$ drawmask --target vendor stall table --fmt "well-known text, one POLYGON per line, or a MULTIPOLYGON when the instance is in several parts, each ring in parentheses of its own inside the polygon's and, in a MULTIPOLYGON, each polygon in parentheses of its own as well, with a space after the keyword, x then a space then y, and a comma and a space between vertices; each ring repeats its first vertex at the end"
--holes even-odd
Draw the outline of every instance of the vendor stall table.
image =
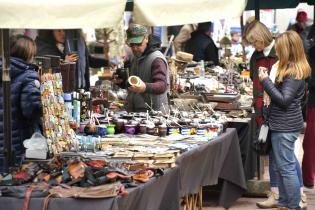
POLYGON ((237 133, 235 129, 227 129, 226 133, 221 135, 217 138, 204 145, 202 145, 180 156, 177 160, 178 167, 180 168, 180 195, 182 196, 198 192, 200 186, 213 185, 217 184, 219 178, 223 179, 223 185, 219 201, 219 205, 228 208, 246 191, 246 185, 240 151, 237 133))
POLYGON ((239 145, 241 153, 242 161, 246 180, 249 180, 254 178, 257 170, 257 156, 253 149, 252 148, 252 142, 255 138, 256 133, 256 128, 255 117, 253 113, 246 118, 241 120, 236 119, 230 120, 228 120, 228 127, 231 128, 236 128, 239 140, 239 145))
MULTIPOLYGON (((131 209, 152 210, 171 210, 180 209, 180 198, 188 194, 196 193, 200 190, 200 186, 217 184, 219 178, 224 180, 220 198, 219 205, 227 208, 246 191, 246 185, 238 141, 237 133, 235 129, 227 129, 227 131, 218 137, 181 155, 176 161, 178 165, 174 168, 167 170, 164 176, 154 178, 148 182, 137 187, 129 189, 129 195, 124 197, 118 196, 114 198, 100 199, 77 199, 61 198, 51 199, 49 206, 49 210, 57 209, 78 210, 90 209, 127 210, 131 209)), ((23 209, 24 199, 8 197, 0 197, 0 210, 17 210, 23 209)), ((29 209, 42 209, 44 198, 31 198, 29 209)))
MULTIPOLYGON (((135 188, 128 188, 129 195, 125 196, 118 196, 113 198, 99 199, 85 199, 63 198, 54 198, 50 200, 48 210, 58 210, 62 209, 71 210, 131 210, 139 209, 158 210, 167 210, 180 209, 179 198, 179 170, 177 166, 175 168, 167 170, 163 176, 151 179, 150 181, 135 188)), ((24 199, 20 199, 11 197, 0 197, 0 210, 19 210, 23 209, 24 199)), ((43 209, 44 198, 32 198, 28 210, 36 210, 43 209)))

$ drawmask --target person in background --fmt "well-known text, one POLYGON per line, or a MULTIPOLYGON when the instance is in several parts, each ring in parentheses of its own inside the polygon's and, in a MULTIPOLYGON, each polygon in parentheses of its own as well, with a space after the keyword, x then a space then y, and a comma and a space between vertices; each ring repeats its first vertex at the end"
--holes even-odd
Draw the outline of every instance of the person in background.
POLYGON ((313 24, 308 37, 312 40, 313 44, 309 51, 308 59, 312 70, 310 79, 308 81, 308 91, 309 89, 306 119, 306 128, 303 143, 303 149, 304 151, 302 163, 302 167, 304 186, 310 188, 314 187, 315 163, 315 143, 314 139, 315 133, 315 24, 313 24))
POLYGON ((191 38, 191 33, 195 31, 197 28, 198 24, 187 24, 183 26, 182 26, 179 32, 176 36, 174 40, 174 42, 175 52, 182 51, 184 51, 185 47, 185 43, 191 38))
POLYGON ((64 60, 67 62, 76 62, 77 60, 77 54, 73 53, 74 54, 66 54, 65 51, 66 34, 65 30, 61 29, 56 29, 58 30, 40 30, 38 31, 38 35, 35 40, 35 41, 37 48, 37 54, 38 56, 51 55, 59 56, 64 60))
MULTIPOLYGON (((20 163, 25 152, 23 145, 23 141, 30 138, 34 132, 41 129, 42 106, 41 101, 39 77, 37 71, 37 66, 32 64, 36 51, 36 46, 32 38, 22 35, 11 36, 10 42, 11 88, 11 102, 12 124, 12 148, 15 158, 14 163, 20 163)), ((0 172, 4 172, 4 162, 5 158, 3 153, 4 149, 4 143, 3 128, 1 125, 0 130, 0 172)), ((0 120, 2 126, 4 119, 3 108, 1 105, 0 112, 0 120)), ((0 104, 3 104, 3 93, 2 84, 0 84, 0 104)), ((2 60, 0 63, 1 73, 2 75, 2 60)))
POLYGON ((105 55, 108 55, 108 46, 107 42, 104 42, 104 58, 97 58, 90 55, 89 53, 81 30, 68 30, 59 29, 55 30, 40 30, 38 35, 35 41, 37 46, 38 51, 37 54, 38 56, 51 55, 59 56, 67 62, 76 62, 77 73, 76 77, 76 87, 88 90, 90 86, 90 80, 89 67, 96 68, 104 67, 108 65, 108 57, 105 55))
POLYGON ((203 23, 199 23, 198 26, 197 30, 192 33, 190 38, 187 42, 185 47, 185 51, 194 55, 193 60, 198 62, 198 61, 202 60, 207 61, 211 61, 216 65, 220 64, 219 63, 218 49, 211 37, 211 32, 210 30, 212 22, 205 22, 203 23))
POLYGON ((231 31, 230 35, 231 37, 231 51, 232 55, 236 56, 237 55, 242 55, 243 51, 241 42, 240 41, 240 35, 239 33, 235 31, 231 31))
MULTIPOLYGON (((169 109, 168 103, 169 81, 169 73, 168 64, 164 55, 160 51, 161 42, 158 36, 150 34, 145 26, 137 24, 131 24, 127 32, 127 43, 130 47, 133 53, 133 56, 130 61, 130 76, 138 76, 140 79, 140 85, 132 85, 128 87, 128 94, 127 101, 128 105, 127 110, 131 112, 144 112, 151 109, 151 108, 156 111, 161 111, 164 113, 168 113, 169 109)), ((115 82, 123 85, 128 83, 119 80, 116 76, 115 82)))
POLYGON ((296 23, 292 24, 294 25, 289 25, 288 29, 286 30, 292 30, 298 33, 301 38, 303 42, 304 50, 307 55, 308 52, 310 47, 310 43, 308 39, 307 38, 309 31, 309 27, 307 27, 306 23, 308 19, 308 16, 306 12, 302 10, 299 10, 297 13, 296 19, 296 23))
POLYGON ((259 77, 264 89, 271 99, 270 109, 269 126, 271 131, 272 153, 274 160, 272 167, 276 170, 279 192, 279 197, 278 208, 283 209, 292 209, 296 210, 305 209, 300 207, 301 196, 299 174, 296 165, 298 161, 294 153, 294 144, 304 126, 301 105, 301 101, 304 95, 305 83, 305 79, 309 77, 311 71, 304 52, 302 40, 296 32, 292 31, 281 33, 276 39, 275 48, 279 61, 275 78, 275 85, 268 76, 267 68, 263 67, 259 67, 259 77))
MULTIPOLYGON (((261 82, 259 80, 259 73, 258 68, 263 67, 267 69, 268 75, 273 65, 275 64, 278 59, 274 47, 275 41, 274 41, 271 33, 265 25, 259 21, 254 20, 245 25, 244 31, 243 42, 247 45, 251 45, 256 49, 252 55, 250 61, 250 76, 253 82, 253 95, 254 99, 255 119, 257 127, 258 129, 262 124, 267 117, 265 114, 266 107, 264 103, 264 89, 261 82)), ((269 155, 269 170, 271 191, 268 194, 268 199, 262 202, 258 202, 257 205, 260 208, 273 208, 277 207, 279 197, 278 184, 276 177, 276 173, 272 165, 274 158, 271 152, 269 155)), ((296 162, 296 168, 298 172, 299 181, 300 179, 301 193, 303 190, 303 184, 300 166, 298 162, 296 162)), ((306 198, 303 193, 303 198, 300 204, 306 206, 306 198)))
MULTIPOLYGON (((296 23, 290 26, 289 26, 288 30, 292 30, 298 33, 303 42, 304 50, 304 51, 307 56, 311 45, 311 43, 308 39, 309 28, 307 25, 308 16, 306 12, 303 10, 299 10, 297 13, 296 19, 296 23)), ((306 91, 302 101, 302 106, 303 118, 305 122, 306 120, 306 116, 307 98, 307 89, 306 87, 306 91)))

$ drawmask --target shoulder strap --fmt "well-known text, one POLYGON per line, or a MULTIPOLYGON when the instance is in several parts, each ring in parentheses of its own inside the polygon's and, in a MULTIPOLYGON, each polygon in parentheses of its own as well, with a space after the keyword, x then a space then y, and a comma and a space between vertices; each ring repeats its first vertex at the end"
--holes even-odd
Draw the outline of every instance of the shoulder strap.
POLYGON ((29 187, 27 187, 25 195, 25 198, 23 206, 23 210, 28 210, 29 205, 31 197, 31 196, 33 189, 30 185, 29 187))

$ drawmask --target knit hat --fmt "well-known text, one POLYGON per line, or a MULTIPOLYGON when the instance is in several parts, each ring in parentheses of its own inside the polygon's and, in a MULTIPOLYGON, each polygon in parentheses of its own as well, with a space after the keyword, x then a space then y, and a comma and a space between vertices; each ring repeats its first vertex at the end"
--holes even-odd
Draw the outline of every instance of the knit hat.
POLYGON ((297 13, 296 20, 298 22, 302 22, 303 23, 307 21, 308 17, 306 12, 304 11, 300 11, 297 13))

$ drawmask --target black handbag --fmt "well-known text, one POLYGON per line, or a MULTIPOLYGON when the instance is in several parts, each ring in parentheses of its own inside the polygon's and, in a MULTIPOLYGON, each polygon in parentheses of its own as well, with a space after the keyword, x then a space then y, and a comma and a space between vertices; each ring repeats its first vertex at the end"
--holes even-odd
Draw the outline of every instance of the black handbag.
POLYGON ((258 130, 256 139, 254 140, 253 144, 253 148, 256 153, 260 155, 268 155, 272 148, 271 137, 271 132, 269 128, 269 107, 265 107, 264 117, 264 121, 263 123, 258 130))

